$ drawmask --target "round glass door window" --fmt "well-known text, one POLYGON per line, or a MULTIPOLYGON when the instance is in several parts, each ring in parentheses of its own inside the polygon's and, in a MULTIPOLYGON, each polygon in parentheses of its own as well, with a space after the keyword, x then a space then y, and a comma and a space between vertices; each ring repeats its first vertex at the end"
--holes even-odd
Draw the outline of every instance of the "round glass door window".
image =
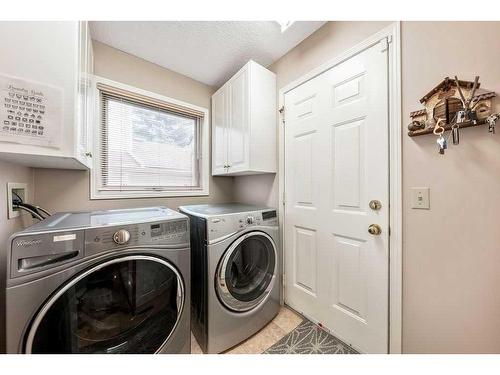
POLYGON ((114 259, 100 264, 88 270, 68 283, 47 302, 35 319, 26 341, 26 353, 158 353, 176 327, 184 304, 184 287, 179 273, 167 262, 155 257, 137 255, 114 259))
POLYGON ((229 248, 224 255, 218 267, 216 278, 216 286, 219 298, 224 305, 230 309, 237 311, 246 311, 252 309, 267 297, 274 283, 277 260, 277 254, 275 245, 271 238, 266 234, 262 232, 250 232, 236 240, 229 248))

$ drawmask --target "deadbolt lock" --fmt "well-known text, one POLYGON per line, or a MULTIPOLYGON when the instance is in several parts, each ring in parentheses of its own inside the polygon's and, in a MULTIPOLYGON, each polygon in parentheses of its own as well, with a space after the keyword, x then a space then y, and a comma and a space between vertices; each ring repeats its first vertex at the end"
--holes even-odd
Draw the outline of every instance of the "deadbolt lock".
POLYGON ((382 232, 382 230, 380 226, 376 224, 371 224, 368 228, 368 232, 373 235, 380 235, 382 232))
POLYGON ((369 206, 372 210, 377 211, 381 209, 382 205, 380 201, 378 200, 372 200, 369 202, 369 206))

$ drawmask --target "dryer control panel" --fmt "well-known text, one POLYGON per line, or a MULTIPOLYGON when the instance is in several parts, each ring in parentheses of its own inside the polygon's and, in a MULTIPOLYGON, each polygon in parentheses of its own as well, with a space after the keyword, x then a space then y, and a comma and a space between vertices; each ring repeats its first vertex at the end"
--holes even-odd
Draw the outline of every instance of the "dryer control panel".
POLYGON ((214 216, 207 218, 207 235, 209 244, 223 239, 240 231, 246 230, 254 227, 257 229, 261 227, 278 226, 277 210, 269 210, 265 211, 260 211, 214 216))

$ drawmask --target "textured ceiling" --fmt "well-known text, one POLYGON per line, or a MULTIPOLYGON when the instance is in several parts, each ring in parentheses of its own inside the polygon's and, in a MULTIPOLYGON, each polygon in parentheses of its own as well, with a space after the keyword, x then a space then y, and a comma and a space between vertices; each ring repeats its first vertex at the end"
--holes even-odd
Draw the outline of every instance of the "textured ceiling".
POLYGON ((321 21, 302 21, 293 23, 285 32, 281 33, 280 25, 273 21, 154 21, 96 21, 90 23, 92 38, 116 48, 215 87, 220 86, 251 58, 264 66, 269 66, 325 23, 321 21))

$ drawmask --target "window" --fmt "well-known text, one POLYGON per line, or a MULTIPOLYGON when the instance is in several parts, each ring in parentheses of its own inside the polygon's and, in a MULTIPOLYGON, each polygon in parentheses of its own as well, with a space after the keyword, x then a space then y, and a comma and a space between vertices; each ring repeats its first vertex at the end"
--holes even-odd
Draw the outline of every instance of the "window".
POLYGON ((98 109, 98 131, 95 138, 94 149, 97 154, 94 161, 92 188, 92 199, 162 196, 208 195, 208 160, 207 153, 208 143, 207 118, 208 110, 128 86, 102 79, 98 79, 95 84, 98 109))

